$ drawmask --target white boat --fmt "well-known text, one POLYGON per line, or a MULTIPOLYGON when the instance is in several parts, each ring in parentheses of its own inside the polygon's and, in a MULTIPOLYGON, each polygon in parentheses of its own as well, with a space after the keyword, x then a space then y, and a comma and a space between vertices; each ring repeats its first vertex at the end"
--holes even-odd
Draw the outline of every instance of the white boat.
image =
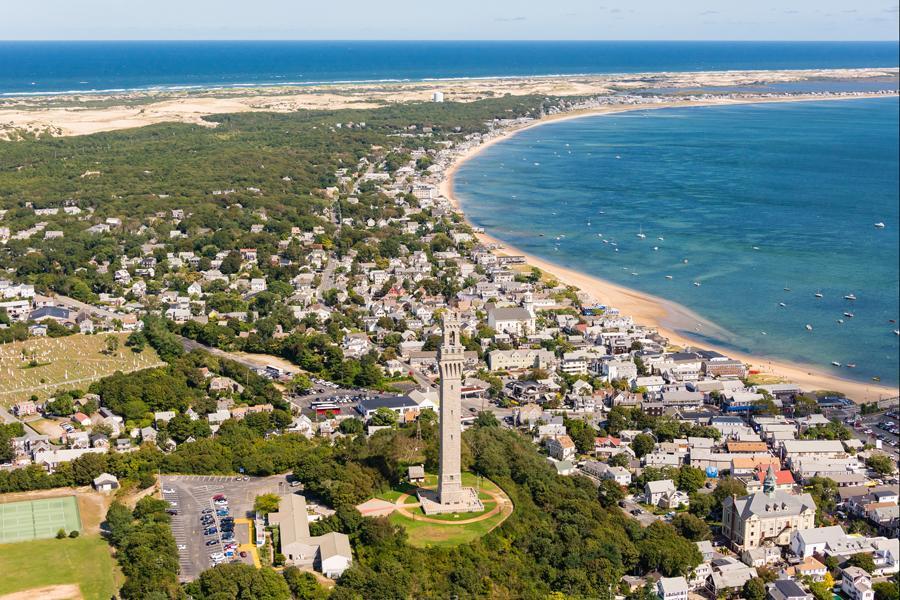
POLYGON ((760 250, 761 249, 757 246, 753 246, 752 249, 756 251, 760 250))
POLYGON ((659 250, 658 246, 654 246, 653 249, 654 251, 658 251, 659 250))
POLYGON ((854 316, 854 314, 850 312, 843 312, 844 316, 848 318, 853 318, 854 316))
POLYGON ((622 158, 621 157, 620 155, 616 155, 615 158, 616 159, 618 160, 622 158))
POLYGON ((878 222, 874 224, 875 229, 876 228, 885 228, 885 224, 882 222, 878 222))
POLYGON ((674 278, 670 275, 666 275, 665 278, 669 280, 671 280, 674 278))
POLYGON ((844 320, 842 319, 838 319, 837 322, 839 324, 843 324, 844 322, 844 320))
POLYGON ((784 302, 780 302, 779 305, 781 307, 786 307, 786 304, 784 302))
POLYGON ((812 324, 806 324, 805 327, 807 331, 812 331, 813 329, 814 328, 810 325, 812 324))
POLYGON ((683 264, 688 264, 688 259, 684 258, 686 259, 683 259, 683 264))
POLYGON ((693 284, 694 286, 699 287, 701 286, 701 283, 697 281, 694 281, 693 284))
POLYGON ((844 296, 844 299, 848 300, 853 301, 857 300, 857 297, 855 296, 856 295, 852 293, 844 296))
POLYGON ((849 363, 845 366, 848 368, 856 368, 856 364, 854 363, 849 363))
POLYGON ((640 231, 636 236, 637 237, 641 239, 645 239, 647 237, 646 234, 644 234, 641 226, 640 231))
POLYGON ((836 367, 840 367, 841 365, 840 363, 836 361, 832 361, 831 364, 836 367))
POLYGON ((895 329, 893 332, 896 336, 900 336, 900 330, 895 329))
POLYGON ((664 241, 664 237, 660 236, 657 239, 660 241, 664 241))
POLYGON ((823 298, 823 294, 820 292, 816 292, 815 295, 816 298, 823 298))
POLYGON ((639 274, 636 272, 631 272, 632 277, 633 276, 637 276, 639 274))
POLYGON ((791 290, 791 288, 785 287, 782 289, 787 292, 790 292, 791 290))

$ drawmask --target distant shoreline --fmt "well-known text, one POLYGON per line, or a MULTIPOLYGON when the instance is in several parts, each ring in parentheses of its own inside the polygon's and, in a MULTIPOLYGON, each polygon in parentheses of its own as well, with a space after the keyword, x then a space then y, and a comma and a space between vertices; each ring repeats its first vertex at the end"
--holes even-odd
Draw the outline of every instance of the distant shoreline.
MULTIPOLYGON (((434 92, 441 92, 448 101, 465 103, 503 95, 584 98, 677 89, 696 95, 699 89, 723 93, 732 87, 787 84, 805 81, 870 81, 885 78, 896 83, 900 67, 879 68, 836 68, 764 70, 644 72, 562 76, 556 75, 438 78, 363 82, 284 83, 273 87, 263 84, 218 86, 205 84, 179 89, 153 88, 90 93, 74 91, 69 94, 0 95, 0 140, 19 140, 34 136, 77 136, 171 122, 186 123, 214 128, 218 124, 207 117, 219 114, 255 112, 293 112, 299 110, 373 109, 385 106, 430 101, 434 92)), ((895 92, 895 83, 887 88, 895 92)))
MULTIPOLYGON (((615 307, 624 315, 633 317, 636 323, 655 328, 674 345, 700 347, 716 351, 741 361, 762 374, 781 377, 810 391, 825 390, 843 393, 858 403, 867 402, 898 395, 898 389, 874 382, 870 383, 842 378, 823 372, 813 366, 784 359, 750 354, 695 340, 677 331, 699 323, 708 331, 724 330, 677 303, 615 284, 606 280, 564 267, 522 251, 487 233, 476 234, 482 243, 502 245, 497 254, 524 256, 528 264, 550 274, 564 284, 574 286, 598 300, 615 307)), ((550 116, 509 130, 460 154, 446 170, 440 184, 440 191, 471 226, 476 227, 466 215, 454 189, 454 176, 461 166, 487 148, 528 129, 551 123, 580 118, 641 110, 687 107, 722 106, 749 104, 860 99, 886 96, 873 94, 848 97, 836 96, 832 98, 812 97, 791 97, 729 100, 725 99, 705 102, 675 102, 653 105, 610 106, 550 116)))

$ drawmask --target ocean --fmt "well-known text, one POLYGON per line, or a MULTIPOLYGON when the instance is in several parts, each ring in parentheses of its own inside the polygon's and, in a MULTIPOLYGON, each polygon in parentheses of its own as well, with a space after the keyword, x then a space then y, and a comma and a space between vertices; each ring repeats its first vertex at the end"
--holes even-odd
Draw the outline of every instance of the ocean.
POLYGON ((290 85, 348 81, 397 81, 454 78, 532 76, 677 71, 894 67, 900 64, 897 42, 554 42, 508 41, 497 42, 385 41, 203 41, 61 42, 0 42, 0 95, 53 94, 72 92, 102 92, 153 89, 180 89, 266 85, 290 85))
POLYGON ((684 328, 695 339, 759 355, 798 361, 846 378, 897 384, 900 340, 895 333, 900 310, 900 190, 898 186, 898 99, 890 98, 663 109, 588 117, 551 123, 523 131, 488 148, 461 166, 455 178, 455 192, 470 220, 504 242, 549 261, 681 304, 717 326, 718 330, 684 328))

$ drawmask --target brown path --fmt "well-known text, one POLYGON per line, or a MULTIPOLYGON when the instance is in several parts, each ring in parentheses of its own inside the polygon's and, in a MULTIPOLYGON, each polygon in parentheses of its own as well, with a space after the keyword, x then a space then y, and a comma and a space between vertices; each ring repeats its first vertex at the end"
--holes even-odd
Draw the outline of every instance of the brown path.
POLYGON ((420 503, 416 503, 404 504, 405 500, 411 495, 403 494, 395 501, 395 510, 401 513, 412 520, 453 526, 469 524, 479 522, 488 519, 506 509, 511 503, 507 497, 500 493, 489 490, 481 490, 491 496, 495 503, 495 507, 479 516, 474 518, 452 521, 437 519, 425 516, 416 515, 406 510, 409 508, 416 508, 420 506, 420 503))

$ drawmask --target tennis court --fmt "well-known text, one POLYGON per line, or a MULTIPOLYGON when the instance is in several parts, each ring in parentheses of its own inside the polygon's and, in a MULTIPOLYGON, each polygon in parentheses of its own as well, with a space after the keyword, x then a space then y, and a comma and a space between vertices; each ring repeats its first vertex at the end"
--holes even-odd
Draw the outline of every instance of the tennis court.
POLYGON ((60 497, 0 504, 0 543, 6 543, 54 537, 61 528, 68 533, 75 530, 80 531, 82 526, 78 506, 75 496, 60 497))

